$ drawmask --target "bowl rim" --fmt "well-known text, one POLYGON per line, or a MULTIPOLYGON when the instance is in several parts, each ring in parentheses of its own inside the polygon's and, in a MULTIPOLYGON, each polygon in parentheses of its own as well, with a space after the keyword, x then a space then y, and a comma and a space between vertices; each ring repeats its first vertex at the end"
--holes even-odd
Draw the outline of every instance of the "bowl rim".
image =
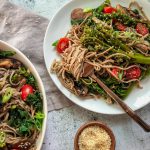
POLYGON ((89 122, 88 122, 82 125, 81 126, 77 131, 74 139, 74 150, 79 150, 78 143, 79 137, 83 130, 88 127, 91 126, 98 126, 104 129, 105 131, 106 129, 106 131, 109 135, 111 139, 111 146, 110 150, 115 150, 116 142, 115 136, 113 132, 110 128, 111 127, 109 127, 104 123, 100 121, 91 121, 89 122))
MULTIPOLYGON (((17 55, 26 62, 27 62, 30 67, 30 68, 28 67, 36 79, 38 84, 38 86, 41 90, 39 91, 42 93, 43 107, 43 112, 45 116, 44 120, 43 121, 42 129, 40 133, 41 134, 40 139, 38 144, 36 144, 37 146, 37 150, 40 150, 42 146, 46 130, 47 118, 47 102, 45 90, 44 85, 39 74, 32 63, 31 62, 20 50, 11 45, 4 41, 0 40, 0 45, 2 45, 2 47, 8 47, 10 51, 11 50, 15 52, 16 52, 17 55)), ((1 49, 5 51, 7 49, 1 49)), ((25 66, 26 66, 26 64, 22 62, 25 66)))

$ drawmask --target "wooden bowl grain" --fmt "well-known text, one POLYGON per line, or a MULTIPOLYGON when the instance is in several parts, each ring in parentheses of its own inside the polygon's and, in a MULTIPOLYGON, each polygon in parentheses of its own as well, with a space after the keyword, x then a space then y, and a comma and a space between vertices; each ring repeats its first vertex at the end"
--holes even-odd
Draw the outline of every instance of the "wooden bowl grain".
POLYGON ((79 147, 78 143, 79 137, 82 131, 86 128, 90 126, 98 126, 104 129, 105 131, 106 129, 106 131, 109 135, 111 139, 111 146, 110 150, 115 150, 116 142, 115 137, 111 129, 105 124, 99 121, 93 121, 86 123, 79 128, 75 136, 74 143, 74 150, 79 150, 79 147))

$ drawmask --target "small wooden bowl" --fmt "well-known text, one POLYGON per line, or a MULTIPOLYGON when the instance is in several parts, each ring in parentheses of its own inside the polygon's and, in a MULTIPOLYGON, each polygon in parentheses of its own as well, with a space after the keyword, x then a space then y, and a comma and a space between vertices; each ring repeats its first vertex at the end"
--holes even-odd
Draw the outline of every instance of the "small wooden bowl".
POLYGON ((111 146, 110 150, 115 150, 115 148, 116 142, 115 137, 112 131, 108 126, 101 122, 97 121, 91 121, 93 122, 89 122, 81 126, 78 130, 75 136, 74 143, 74 150, 79 150, 79 149, 78 143, 79 137, 82 131, 86 128, 90 126, 98 126, 104 129, 105 131, 106 129, 106 131, 109 135, 111 139, 111 146))

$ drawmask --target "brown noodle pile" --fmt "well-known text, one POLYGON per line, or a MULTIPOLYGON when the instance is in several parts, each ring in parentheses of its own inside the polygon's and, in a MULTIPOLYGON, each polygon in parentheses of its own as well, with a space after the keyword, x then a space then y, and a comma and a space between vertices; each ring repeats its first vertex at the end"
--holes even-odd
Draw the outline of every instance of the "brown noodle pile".
MULTIPOLYGON (((28 142, 29 141, 33 144, 30 150, 36 150, 36 148, 35 144, 34 144, 39 134, 39 133, 40 132, 35 129, 31 135, 24 137, 19 135, 17 131, 19 129, 15 128, 14 128, 8 125, 9 111, 10 110, 11 110, 13 106, 16 106, 21 109, 27 111, 30 115, 32 118, 35 114, 35 111, 32 106, 27 105, 20 97, 21 93, 20 90, 22 86, 23 83, 21 82, 24 80, 17 82, 19 83, 13 83, 12 78, 12 76, 19 70, 15 69, 10 69, 0 68, 0 95, 3 95, 10 86, 13 90, 13 96, 11 99, 11 101, 6 103, 3 107, 0 107, 0 133, 1 131, 5 133, 6 133, 6 138, 5 140, 6 144, 10 145, 14 145, 20 143, 28 142)), ((6 150, 8 149, 6 148, 5 148, 6 150)))

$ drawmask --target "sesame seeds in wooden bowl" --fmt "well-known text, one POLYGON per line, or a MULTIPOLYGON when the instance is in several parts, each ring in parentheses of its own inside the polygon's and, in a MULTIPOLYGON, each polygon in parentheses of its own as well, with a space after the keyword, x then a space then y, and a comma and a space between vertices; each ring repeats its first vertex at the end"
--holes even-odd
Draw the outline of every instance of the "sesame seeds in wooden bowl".
POLYGON ((115 137, 111 129, 103 123, 98 121, 94 121, 85 124, 80 127, 77 132, 74 141, 74 149, 77 150, 93 150, 91 149, 98 150, 115 150, 115 146, 116 142, 115 141, 115 137))

